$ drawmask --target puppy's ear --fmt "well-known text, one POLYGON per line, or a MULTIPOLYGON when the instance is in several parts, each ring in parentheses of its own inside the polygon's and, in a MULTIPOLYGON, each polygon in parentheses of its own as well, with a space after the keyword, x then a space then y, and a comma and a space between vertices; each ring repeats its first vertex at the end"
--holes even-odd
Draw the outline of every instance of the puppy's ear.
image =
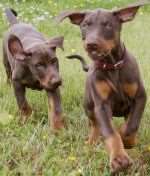
POLYGON ((137 12, 140 7, 146 5, 146 4, 150 4, 150 1, 139 1, 139 2, 132 4, 127 7, 112 11, 115 16, 117 16, 122 23, 125 22, 127 22, 133 20, 137 12))
POLYGON ((82 12, 72 11, 67 11, 63 12, 60 14, 55 18, 58 23, 62 22, 64 19, 68 17, 70 19, 71 23, 78 25, 80 25, 80 24, 83 20, 85 18, 86 12, 82 12))
POLYGON ((25 57, 26 59, 29 54, 30 56, 30 53, 25 52, 23 48, 23 46, 20 40, 17 36, 13 35, 10 35, 9 39, 8 40, 8 48, 10 52, 14 59, 19 60, 23 60, 21 61, 25 60, 25 57))
POLYGON ((62 49, 63 50, 65 49, 63 47, 64 37, 60 36, 61 37, 55 37, 51 39, 50 38, 48 42, 47 40, 47 44, 50 45, 48 46, 54 50, 56 50, 57 47, 62 49))

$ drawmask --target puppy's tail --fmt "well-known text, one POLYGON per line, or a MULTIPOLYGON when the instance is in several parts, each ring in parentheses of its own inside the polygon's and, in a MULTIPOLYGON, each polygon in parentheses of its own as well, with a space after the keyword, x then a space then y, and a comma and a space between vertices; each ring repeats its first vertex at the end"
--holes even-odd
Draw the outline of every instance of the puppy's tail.
POLYGON ((17 17, 17 13, 14 9, 10 8, 6 8, 8 9, 5 9, 5 13, 8 21, 9 21, 10 25, 12 25, 18 23, 18 21, 16 17, 17 17))
POLYGON ((82 69, 86 72, 88 72, 89 68, 89 67, 82 56, 78 55, 71 55, 69 56, 65 56, 69 59, 76 59, 80 61, 82 65, 82 69))

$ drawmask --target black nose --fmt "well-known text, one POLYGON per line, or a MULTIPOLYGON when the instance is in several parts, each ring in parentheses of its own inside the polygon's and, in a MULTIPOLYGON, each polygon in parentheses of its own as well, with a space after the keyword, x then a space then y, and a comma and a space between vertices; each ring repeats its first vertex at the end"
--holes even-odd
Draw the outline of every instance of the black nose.
POLYGON ((62 84, 62 82, 61 78, 53 78, 51 81, 52 86, 55 88, 56 88, 62 84))
POLYGON ((95 43, 88 43, 87 45, 87 49, 91 51, 97 51, 98 49, 98 45, 95 43))

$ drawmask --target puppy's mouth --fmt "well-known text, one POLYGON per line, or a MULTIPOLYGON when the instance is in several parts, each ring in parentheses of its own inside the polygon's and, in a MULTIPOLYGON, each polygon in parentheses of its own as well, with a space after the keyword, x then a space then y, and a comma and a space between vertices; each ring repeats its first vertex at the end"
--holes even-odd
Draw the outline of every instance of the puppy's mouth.
POLYGON ((41 88, 42 86, 44 90, 45 89, 47 91, 54 91, 62 85, 62 83, 57 83, 59 84, 49 85, 45 85, 41 84, 41 88))
POLYGON ((45 89, 48 91, 54 91, 62 85, 62 82, 60 82, 58 83, 50 86, 46 86, 45 89))
POLYGON ((101 60, 106 60, 109 55, 110 57, 110 51, 99 52, 97 51, 92 51, 88 52, 88 53, 92 60, 96 61, 97 60, 101 61, 99 60, 103 61, 101 60))

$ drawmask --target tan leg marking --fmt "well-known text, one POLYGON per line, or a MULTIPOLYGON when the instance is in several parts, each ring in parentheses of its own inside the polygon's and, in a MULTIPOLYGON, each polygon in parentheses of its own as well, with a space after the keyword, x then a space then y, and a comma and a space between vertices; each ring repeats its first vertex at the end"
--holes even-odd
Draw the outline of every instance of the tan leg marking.
POLYGON ((30 104, 25 103, 20 110, 20 115, 21 117, 20 122, 22 125, 25 124, 29 117, 32 113, 32 108, 28 105, 30 104))
POLYGON ((48 102, 49 105, 48 110, 48 116, 50 124, 50 126, 51 126, 53 130, 58 130, 64 128, 65 124, 64 126, 64 122, 61 114, 55 114, 54 111, 55 113, 54 108, 54 104, 52 99, 49 99, 48 102))
POLYGON ((126 127, 126 124, 123 124, 119 130, 119 132, 121 136, 124 146, 124 147, 128 149, 134 147, 137 143, 137 133, 134 133, 129 136, 126 136, 124 135, 126 127))
POLYGON ((100 136, 100 128, 95 124, 91 124, 91 125, 90 129, 91 127, 90 131, 91 130, 87 141, 85 142, 90 145, 96 144, 98 139, 100 136))
POLYGON ((112 173, 116 173, 120 171, 128 168, 131 164, 132 163, 131 160, 128 155, 124 148, 121 138, 119 134, 119 133, 116 132, 116 133, 109 137, 105 140, 106 147, 108 151, 110 158, 110 166, 112 173))
POLYGON ((96 84, 96 90, 99 95, 103 100, 107 100, 107 99, 109 96, 111 92, 111 88, 107 82, 105 81, 97 81, 96 84))
POLYGON ((138 84, 136 83, 130 83, 132 84, 127 83, 123 85, 124 92, 130 97, 133 97, 131 98, 135 97, 136 94, 138 89, 138 84))

